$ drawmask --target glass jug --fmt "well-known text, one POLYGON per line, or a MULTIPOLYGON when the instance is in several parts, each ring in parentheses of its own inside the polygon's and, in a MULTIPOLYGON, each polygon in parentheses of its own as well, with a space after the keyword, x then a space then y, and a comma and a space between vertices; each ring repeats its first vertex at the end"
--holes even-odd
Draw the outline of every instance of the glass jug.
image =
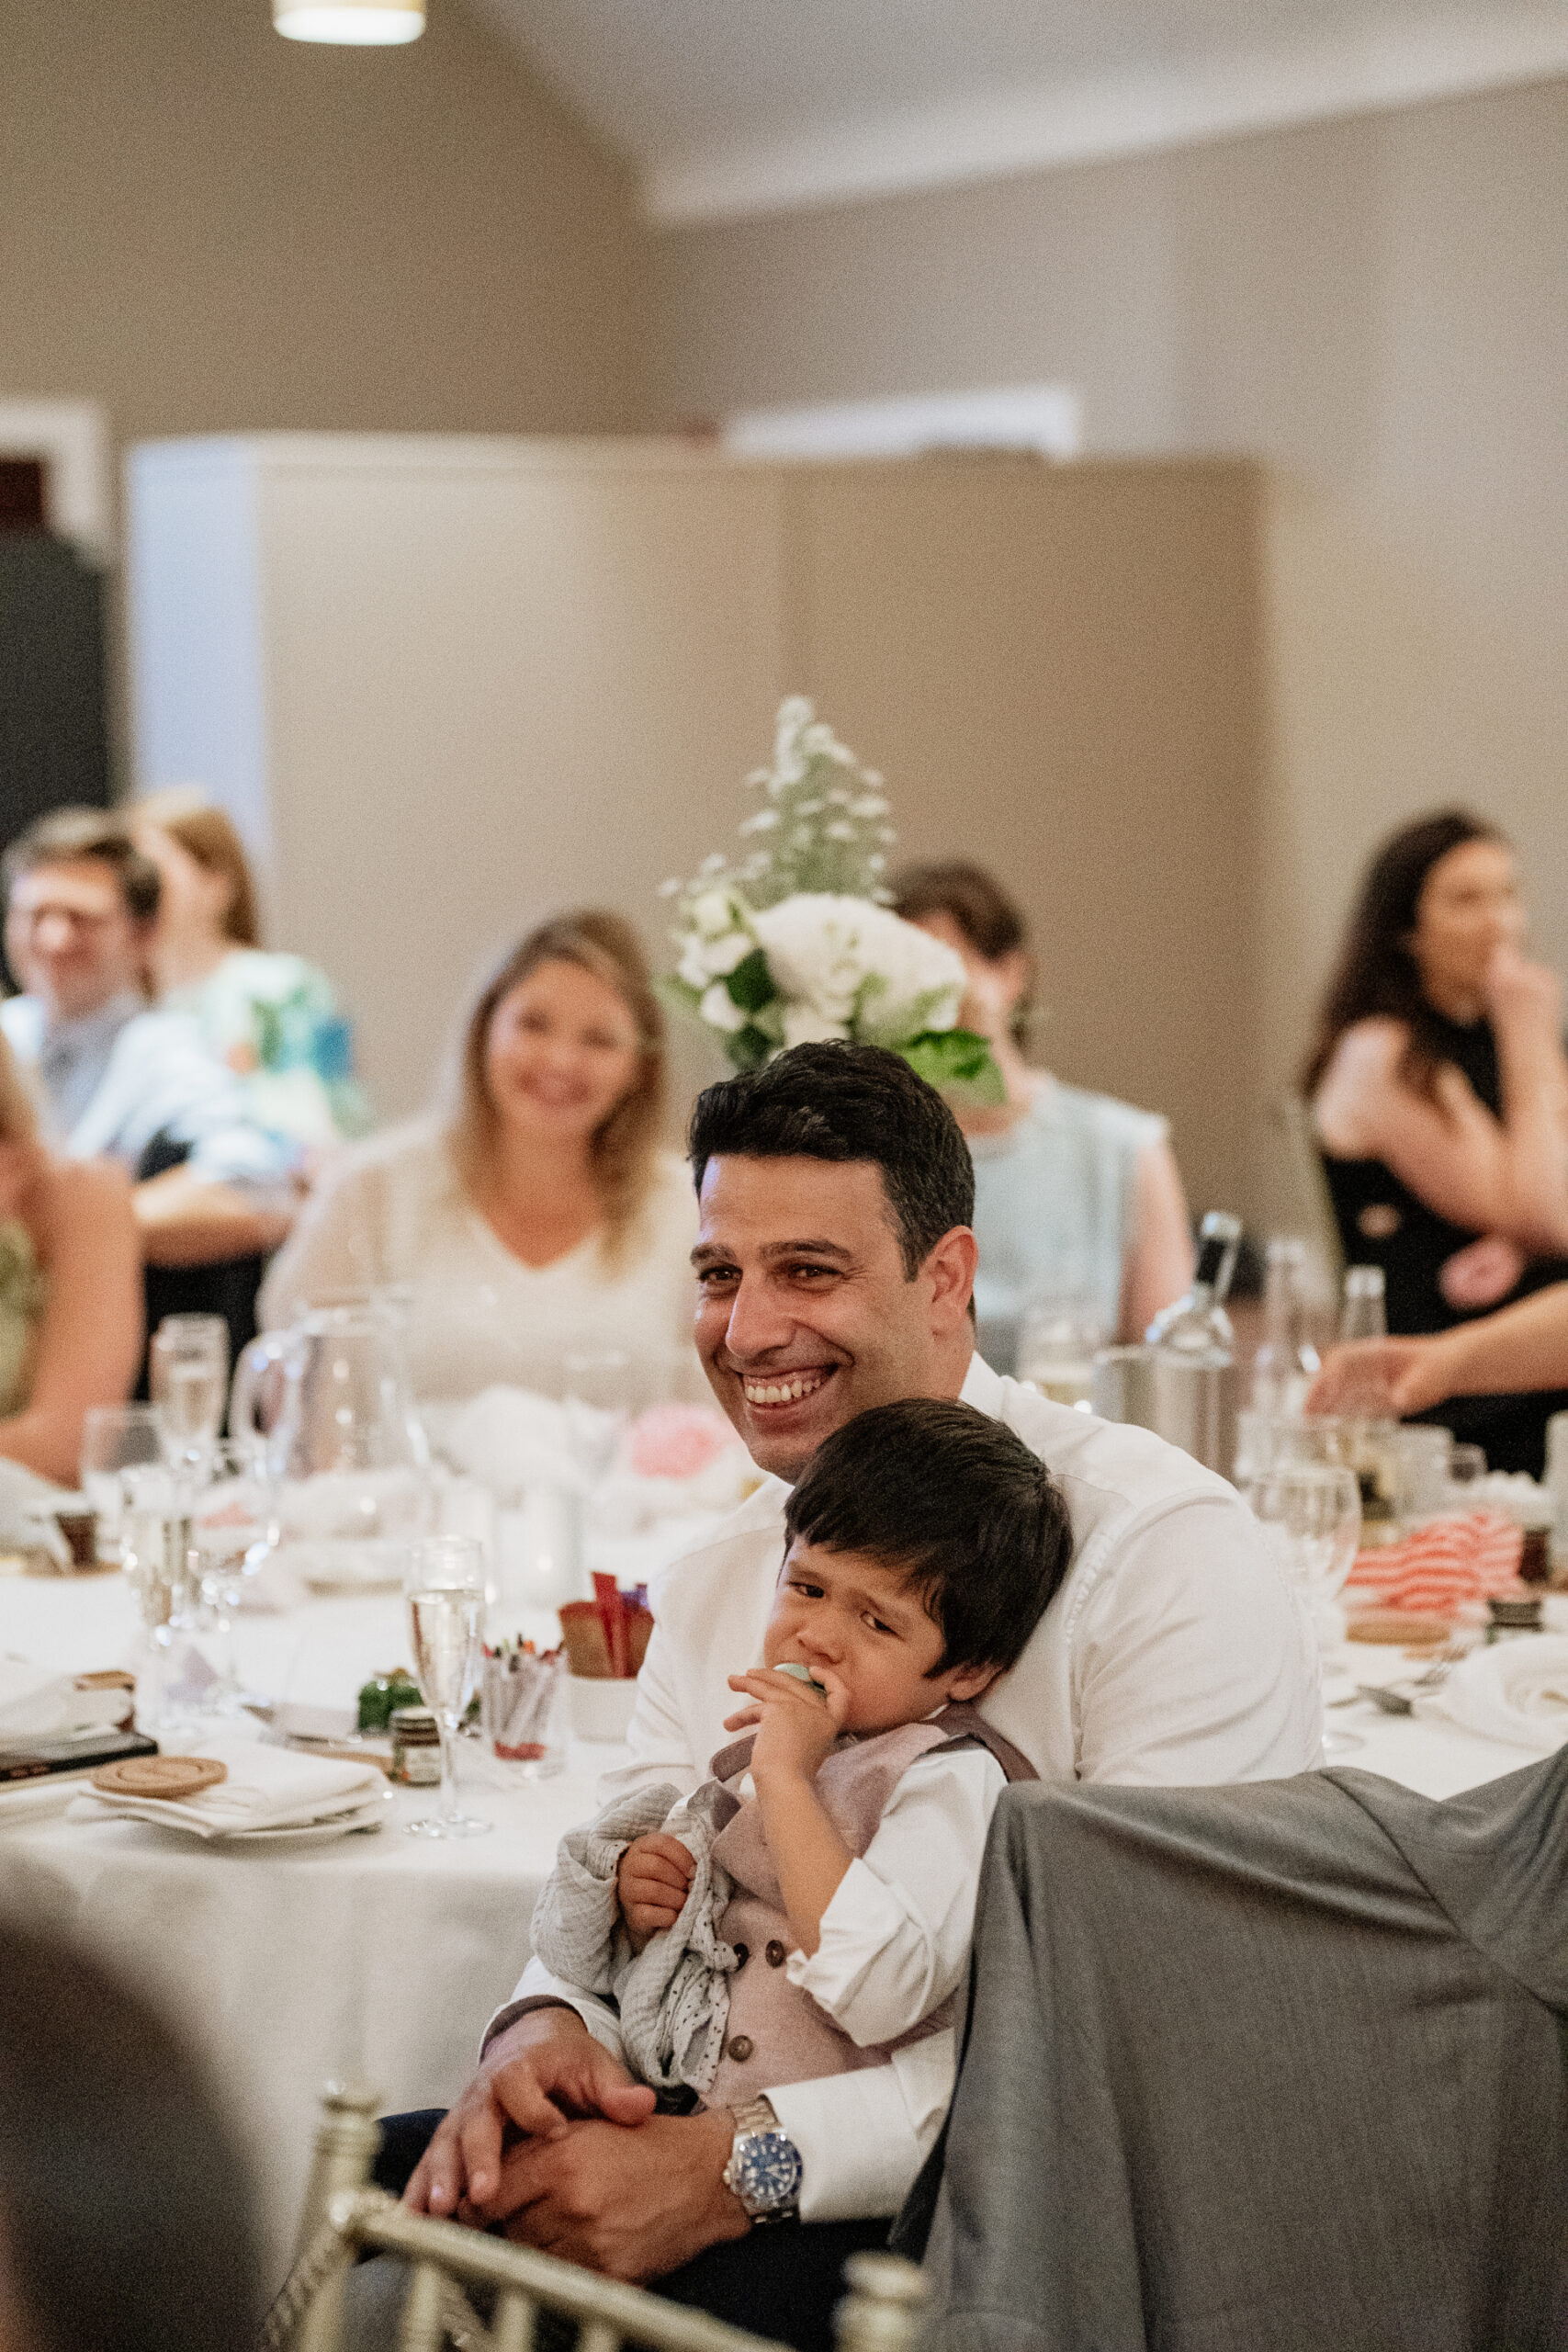
POLYGON ((426 1531, 431 1505, 428 1446, 410 1397, 394 1320, 378 1305, 357 1305, 310 1309, 290 1330, 265 1334, 245 1349, 237 1366, 230 1408, 230 1430, 235 1439, 262 1448, 276 1499, 283 1554, 288 1565, 314 1589, 370 1589, 400 1584, 407 1546, 426 1531))

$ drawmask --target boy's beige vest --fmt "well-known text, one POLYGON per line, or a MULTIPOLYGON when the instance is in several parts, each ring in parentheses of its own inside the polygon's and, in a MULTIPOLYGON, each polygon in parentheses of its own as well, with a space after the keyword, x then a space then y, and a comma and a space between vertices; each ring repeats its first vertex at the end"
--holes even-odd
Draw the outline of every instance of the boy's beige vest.
MULTIPOLYGON (((795 1945, 767 1845, 760 1804, 735 1793, 750 1765, 753 1734, 716 1754, 709 1770, 734 1796, 737 1809, 713 1842, 712 1858, 733 1881, 734 1894, 716 1922, 717 1934, 740 1955, 740 1965, 730 1977, 727 2033, 717 2075, 705 2100, 709 2107, 742 2107, 770 2087, 885 2064, 891 2051, 945 2028, 951 2021, 951 1997, 894 2043, 862 2047, 833 2021, 807 1992, 787 1981, 784 1964, 795 1945)), ((1010 1781, 1038 1778, 1027 1759, 969 1706, 954 1704, 930 1720, 858 1740, 830 1753, 818 1773, 817 1791, 840 1836, 857 1859, 866 1853, 898 1781, 920 1755, 943 1747, 984 1746, 995 1756, 1010 1781)))

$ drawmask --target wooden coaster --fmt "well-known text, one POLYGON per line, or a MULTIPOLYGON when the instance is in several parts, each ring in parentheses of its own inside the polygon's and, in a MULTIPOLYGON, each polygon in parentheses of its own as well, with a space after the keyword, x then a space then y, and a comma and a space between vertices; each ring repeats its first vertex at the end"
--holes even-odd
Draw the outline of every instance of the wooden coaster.
POLYGON ((92 1785, 106 1794, 150 1799, 186 1800, 224 1781, 227 1777, 227 1765, 214 1758, 159 1755, 124 1758, 99 1768, 91 1776, 92 1785))
POLYGON ((1385 1645, 1397 1645, 1410 1649, 1432 1646, 1448 1642, 1451 1630, 1447 1621, 1432 1617, 1420 1616, 1401 1611, 1374 1609, 1359 1612, 1348 1619, 1346 1636, 1349 1641, 1385 1645))

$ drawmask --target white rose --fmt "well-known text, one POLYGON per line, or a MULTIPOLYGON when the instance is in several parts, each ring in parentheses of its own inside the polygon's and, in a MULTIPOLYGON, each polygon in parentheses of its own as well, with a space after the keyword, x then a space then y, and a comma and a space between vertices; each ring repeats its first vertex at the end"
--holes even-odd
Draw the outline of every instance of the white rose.
POLYGON ((702 956, 707 976, 727 977, 752 952, 754 942, 747 933, 734 930, 722 937, 704 943, 702 956))
POLYGON ((826 1020, 807 1003, 797 1003, 785 1006, 784 1016, 784 1045, 786 1049, 802 1044, 836 1040, 847 1040, 850 1033, 846 1024, 826 1020))
POLYGON ((708 938, 717 937, 730 929, 734 919, 728 894, 721 890, 708 890, 697 898, 691 910, 691 918, 698 933, 708 938))
POLYGON ((733 1000, 722 981, 716 981, 705 991, 699 1009, 702 1019, 711 1027, 728 1034, 737 1033, 747 1025, 749 1016, 733 1000))
POLYGON ((707 986, 710 975, 704 951, 704 944, 694 933, 682 934, 680 943, 682 950, 676 976, 687 986, 701 991, 707 986))
POLYGON ((801 892, 755 917, 754 927, 776 985, 784 997, 808 1007, 822 1021, 841 1025, 852 1018, 859 994, 869 978, 878 984, 864 998, 865 1029, 878 1035, 903 1036, 918 1026, 952 1027, 966 979, 962 960, 953 950, 868 899, 801 892))

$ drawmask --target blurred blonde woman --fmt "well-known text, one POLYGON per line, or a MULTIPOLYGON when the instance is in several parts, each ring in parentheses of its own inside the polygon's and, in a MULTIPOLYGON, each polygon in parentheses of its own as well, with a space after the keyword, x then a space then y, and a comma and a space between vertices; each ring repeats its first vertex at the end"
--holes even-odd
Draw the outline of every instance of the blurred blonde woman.
POLYGON ((84 1415, 90 1407, 124 1402, 136 1374, 144 1340, 141 1254, 128 1176, 111 1162, 56 1159, 40 1143, 34 1103, 6 1041, 0 1035, 0 1453, 62 1486, 76 1485, 84 1415))
POLYGON ((151 989, 161 1008, 195 1014, 210 1049, 243 1080, 254 1122, 318 1150, 365 1133, 371 1123, 365 1099, 354 1078, 350 1033, 325 975, 301 956, 262 948, 255 886, 240 836, 229 816, 193 788, 173 787, 146 796, 130 810, 137 847, 157 865, 162 888, 149 957, 151 989))
POLYGON ((660 1148, 665 1086, 664 1023, 637 932, 615 913, 590 910, 561 915, 540 925, 507 957, 481 992, 466 1024, 452 1114, 412 1123, 353 1148, 306 1209, 263 1288, 264 1320, 273 1328, 291 1322, 301 1307, 378 1286, 400 1292, 408 1363, 416 1396, 429 1399, 463 1397, 496 1382, 550 1386, 567 1352, 612 1350, 642 1359, 690 1346, 695 1206, 684 1161, 660 1148))

